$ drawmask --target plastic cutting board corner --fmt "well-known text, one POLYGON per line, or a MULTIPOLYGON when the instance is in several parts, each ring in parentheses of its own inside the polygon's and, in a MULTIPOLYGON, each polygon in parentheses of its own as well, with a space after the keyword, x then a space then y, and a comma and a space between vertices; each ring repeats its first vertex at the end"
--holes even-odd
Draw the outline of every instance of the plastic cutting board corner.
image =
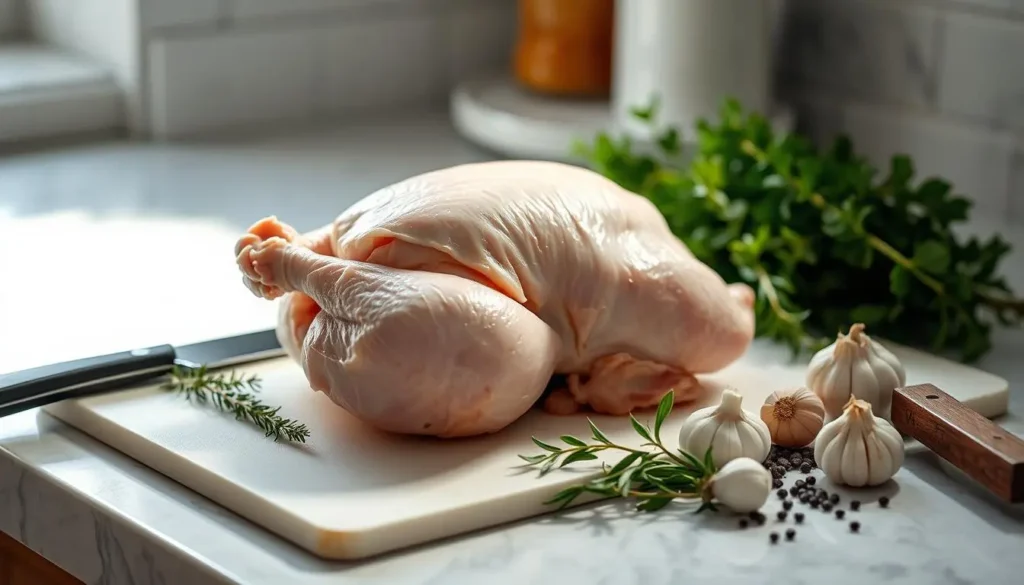
MULTIPOLYGON (((525 469, 517 455, 537 453, 530 435, 553 442, 562 434, 590 437, 585 416, 554 417, 535 410, 496 435, 455 441, 389 436, 370 430, 308 386, 300 368, 285 358, 244 366, 245 374, 259 374, 264 380, 262 395, 268 404, 282 405, 282 414, 305 422, 313 432, 310 442, 300 446, 272 442, 258 430, 207 407, 196 406, 153 385, 50 405, 45 411, 317 556, 333 559, 358 559, 551 511, 543 502, 563 488, 595 474, 595 468, 563 469, 539 479, 534 469, 525 469)), ((805 363, 789 363, 783 353, 756 343, 747 356, 720 373, 702 378, 709 396, 698 404, 677 407, 663 429, 663 437, 673 437, 689 411, 714 402, 725 384, 741 390, 747 410, 755 410, 771 392, 804 383, 805 363)), ((988 373, 906 348, 887 344, 905 363, 909 384, 932 382, 989 418, 1005 413, 1009 394, 1007 381, 988 373)), ((636 444, 641 442, 625 418, 594 416, 593 421, 615 441, 636 444)), ((636 413, 640 421, 650 420, 652 413, 636 413)))

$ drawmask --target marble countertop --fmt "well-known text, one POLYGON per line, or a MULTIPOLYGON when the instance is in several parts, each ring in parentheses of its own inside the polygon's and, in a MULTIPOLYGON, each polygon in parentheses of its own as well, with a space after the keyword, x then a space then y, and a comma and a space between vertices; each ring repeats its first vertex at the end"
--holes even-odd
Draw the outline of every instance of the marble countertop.
MULTIPOLYGON (((389 585, 459 583, 676 584, 704 577, 723 583, 767 582, 861 584, 866 577, 893 584, 1017 584, 1024 569, 1024 508, 1001 505, 980 488, 948 471, 927 450, 910 451, 889 510, 868 502, 856 515, 863 527, 851 534, 847 524, 820 512, 809 513, 794 542, 769 543, 779 501, 769 501, 770 520, 764 528, 737 530, 735 520, 671 509, 652 515, 637 515, 621 500, 586 506, 357 563, 328 562, 316 558, 37 410, 0 419, 0 528, 90 585, 239 583, 248 585, 380 583, 389 585)), ((0 372, 136 346, 167 342, 181 343, 268 326, 270 316, 243 306, 224 319, 182 329, 180 315, 212 301, 194 287, 172 287, 173 294, 155 292, 153 277, 177 283, 177 269, 188 264, 187 245, 159 231, 186 222, 233 234, 264 214, 276 213, 302 229, 313 228, 371 189, 428 169, 492 157, 460 141, 442 116, 426 116, 291 135, 199 145, 95 144, 0 158, 0 251, 35 246, 35 262, 18 264, 12 255, 0 255, 0 274, 14 274, 34 286, 31 298, 8 286, 0 289, 0 372), (137 237, 134 257, 107 242, 137 237), (146 308, 146 319, 124 318, 146 308)), ((998 330, 994 350, 977 366, 1008 379, 1013 391, 1009 415, 1000 421, 1010 430, 1024 434, 1024 331, 998 330)), ((1004 267, 1012 286, 1024 291, 1024 252, 1020 252, 1004 267)), ((977 220, 972 231, 1003 230, 1020 250, 1024 239, 996 221, 977 220)))

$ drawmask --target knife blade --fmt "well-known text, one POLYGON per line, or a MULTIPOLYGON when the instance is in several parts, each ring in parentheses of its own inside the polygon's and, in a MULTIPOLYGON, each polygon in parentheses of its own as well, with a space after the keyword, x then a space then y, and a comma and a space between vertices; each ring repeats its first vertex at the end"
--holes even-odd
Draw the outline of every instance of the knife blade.
POLYGON ((176 366, 191 369, 203 366, 209 369, 217 369, 281 356, 285 353, 273 329, 179 346, 166 344, 57 363, 0 375, 0 417, 67 399, 99 394, 165 375, 176 366))

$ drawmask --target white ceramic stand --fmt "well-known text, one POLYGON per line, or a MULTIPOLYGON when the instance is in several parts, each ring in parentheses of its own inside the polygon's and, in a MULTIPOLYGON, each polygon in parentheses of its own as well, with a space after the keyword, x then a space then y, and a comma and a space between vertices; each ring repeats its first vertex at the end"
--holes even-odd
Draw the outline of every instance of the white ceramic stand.
MULTIPOLYGON (((455 88, 450 97, 450 114, 456 130, 465 138, 483 147, 510 158, 552 160, 564 162, 579 162, 572 152, 575 141, 591 142, 599 132, 621 133, 614 123, 610 104, 607 100, 570 100, 549 98, 530 93, 520 88, 510 74, 490 74, 466 81, 455 88)), ((782 106, 772 116, 773 125, 778 132, 792 132, 795 119, 791 108, 782 106)), ((692 138, 691 128, 681 128, 684 140, 692 138)))

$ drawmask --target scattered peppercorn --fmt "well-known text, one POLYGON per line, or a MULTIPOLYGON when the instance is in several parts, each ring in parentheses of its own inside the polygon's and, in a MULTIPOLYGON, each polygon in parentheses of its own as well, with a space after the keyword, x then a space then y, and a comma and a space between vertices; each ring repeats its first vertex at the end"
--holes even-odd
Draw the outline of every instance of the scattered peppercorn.
POLYGON ((805 474, 810 473, 811 469, 811 465, 807 462, 806 461, 802 463, 800 467, 800 471, 805 474))
POLYGON ((860 506, 860 502, 858 500, 854 500, 850 502, 850 510, 855 511, 859 510, 860 506))
POLYGON ((840 501, 840 496, 837 494, 832 494, 829 499, 830 502, 834 505, 838 505, 840 501))
POLYGON ((815 508, 815 509, 819 507, 820 503, 817 499, 813 499, 809 501, 809 505, 813 508, 815 508))
POLYGON ((797 496, 799 492, 799 488, 795 486, 794 486, 789 489, 789 491, 790 495, 795 496, 797 496))
POLYGON ((739 527, 742 529, 746 529, 749 525, 748 520, 746 519, 740 519, 739 522, 739 527))
POLYGON ((795 487, 799 488, 804 487, 805 483, 805 481, 803 480, 797 480, 794 485, 795 487))
POLYGON ((816 478, 813 476, 806 478, 806 485, 808 485, 812 486, 816 484, 816 478))
POLYGON ((792 500, 784 500, 782 504, 784 510, 788 511, 792 509, 793 505, 793 504, 792 500))
POLYGON ((787 491, 783 489, 779 489, 776 493, 776 494, 780 500, 785 500, 787 495, 787 491))
POLYGON ((806 504, 811 500, 810 496, 806 493, 804 493, 799 496, 799 501, 802 503, 806 504))
POLYGON ((790 528, 786 530, 785 534, 786 540, 790 541, 794 540, 796 533, 795 529, 791 528, 790 528))
POLYGON ((840 509, 836 509, 838 510, 835 510, 835 515, 837 519, 841 520, 844 518, 845 514, 844 510, 840 509))
POLYGON ((822 510, 827 513, 831 512, 832 508, 833 507, 831 503, 825 502, 821 504, 821 506, 822 510))
POLYGON ((883 508, 887 508, 890 501, 888 497, 884 496, 882 496, 879 500, 879 505, 883 508))
POLYGON ((800 512, 798 512, 794 514, 794 520, 799 524, 803 522, 804 518, 804 514, 800 512))
POLYGON ((779 539, 779 534, 776 532, 771 532, 769 536, 770 540, 773 544, 777 543, 779 539))
POLYGON ((858 532, 860 527, 860 523, 856 521, 854 521, 849 524, 849 526, 852 532, 858 532))
POLYGON ((774 478, 776 479, 773 479, 773 487, 776 488, 782 488, 783 484, 783 483, 782 479, 778 478, 774 478))

